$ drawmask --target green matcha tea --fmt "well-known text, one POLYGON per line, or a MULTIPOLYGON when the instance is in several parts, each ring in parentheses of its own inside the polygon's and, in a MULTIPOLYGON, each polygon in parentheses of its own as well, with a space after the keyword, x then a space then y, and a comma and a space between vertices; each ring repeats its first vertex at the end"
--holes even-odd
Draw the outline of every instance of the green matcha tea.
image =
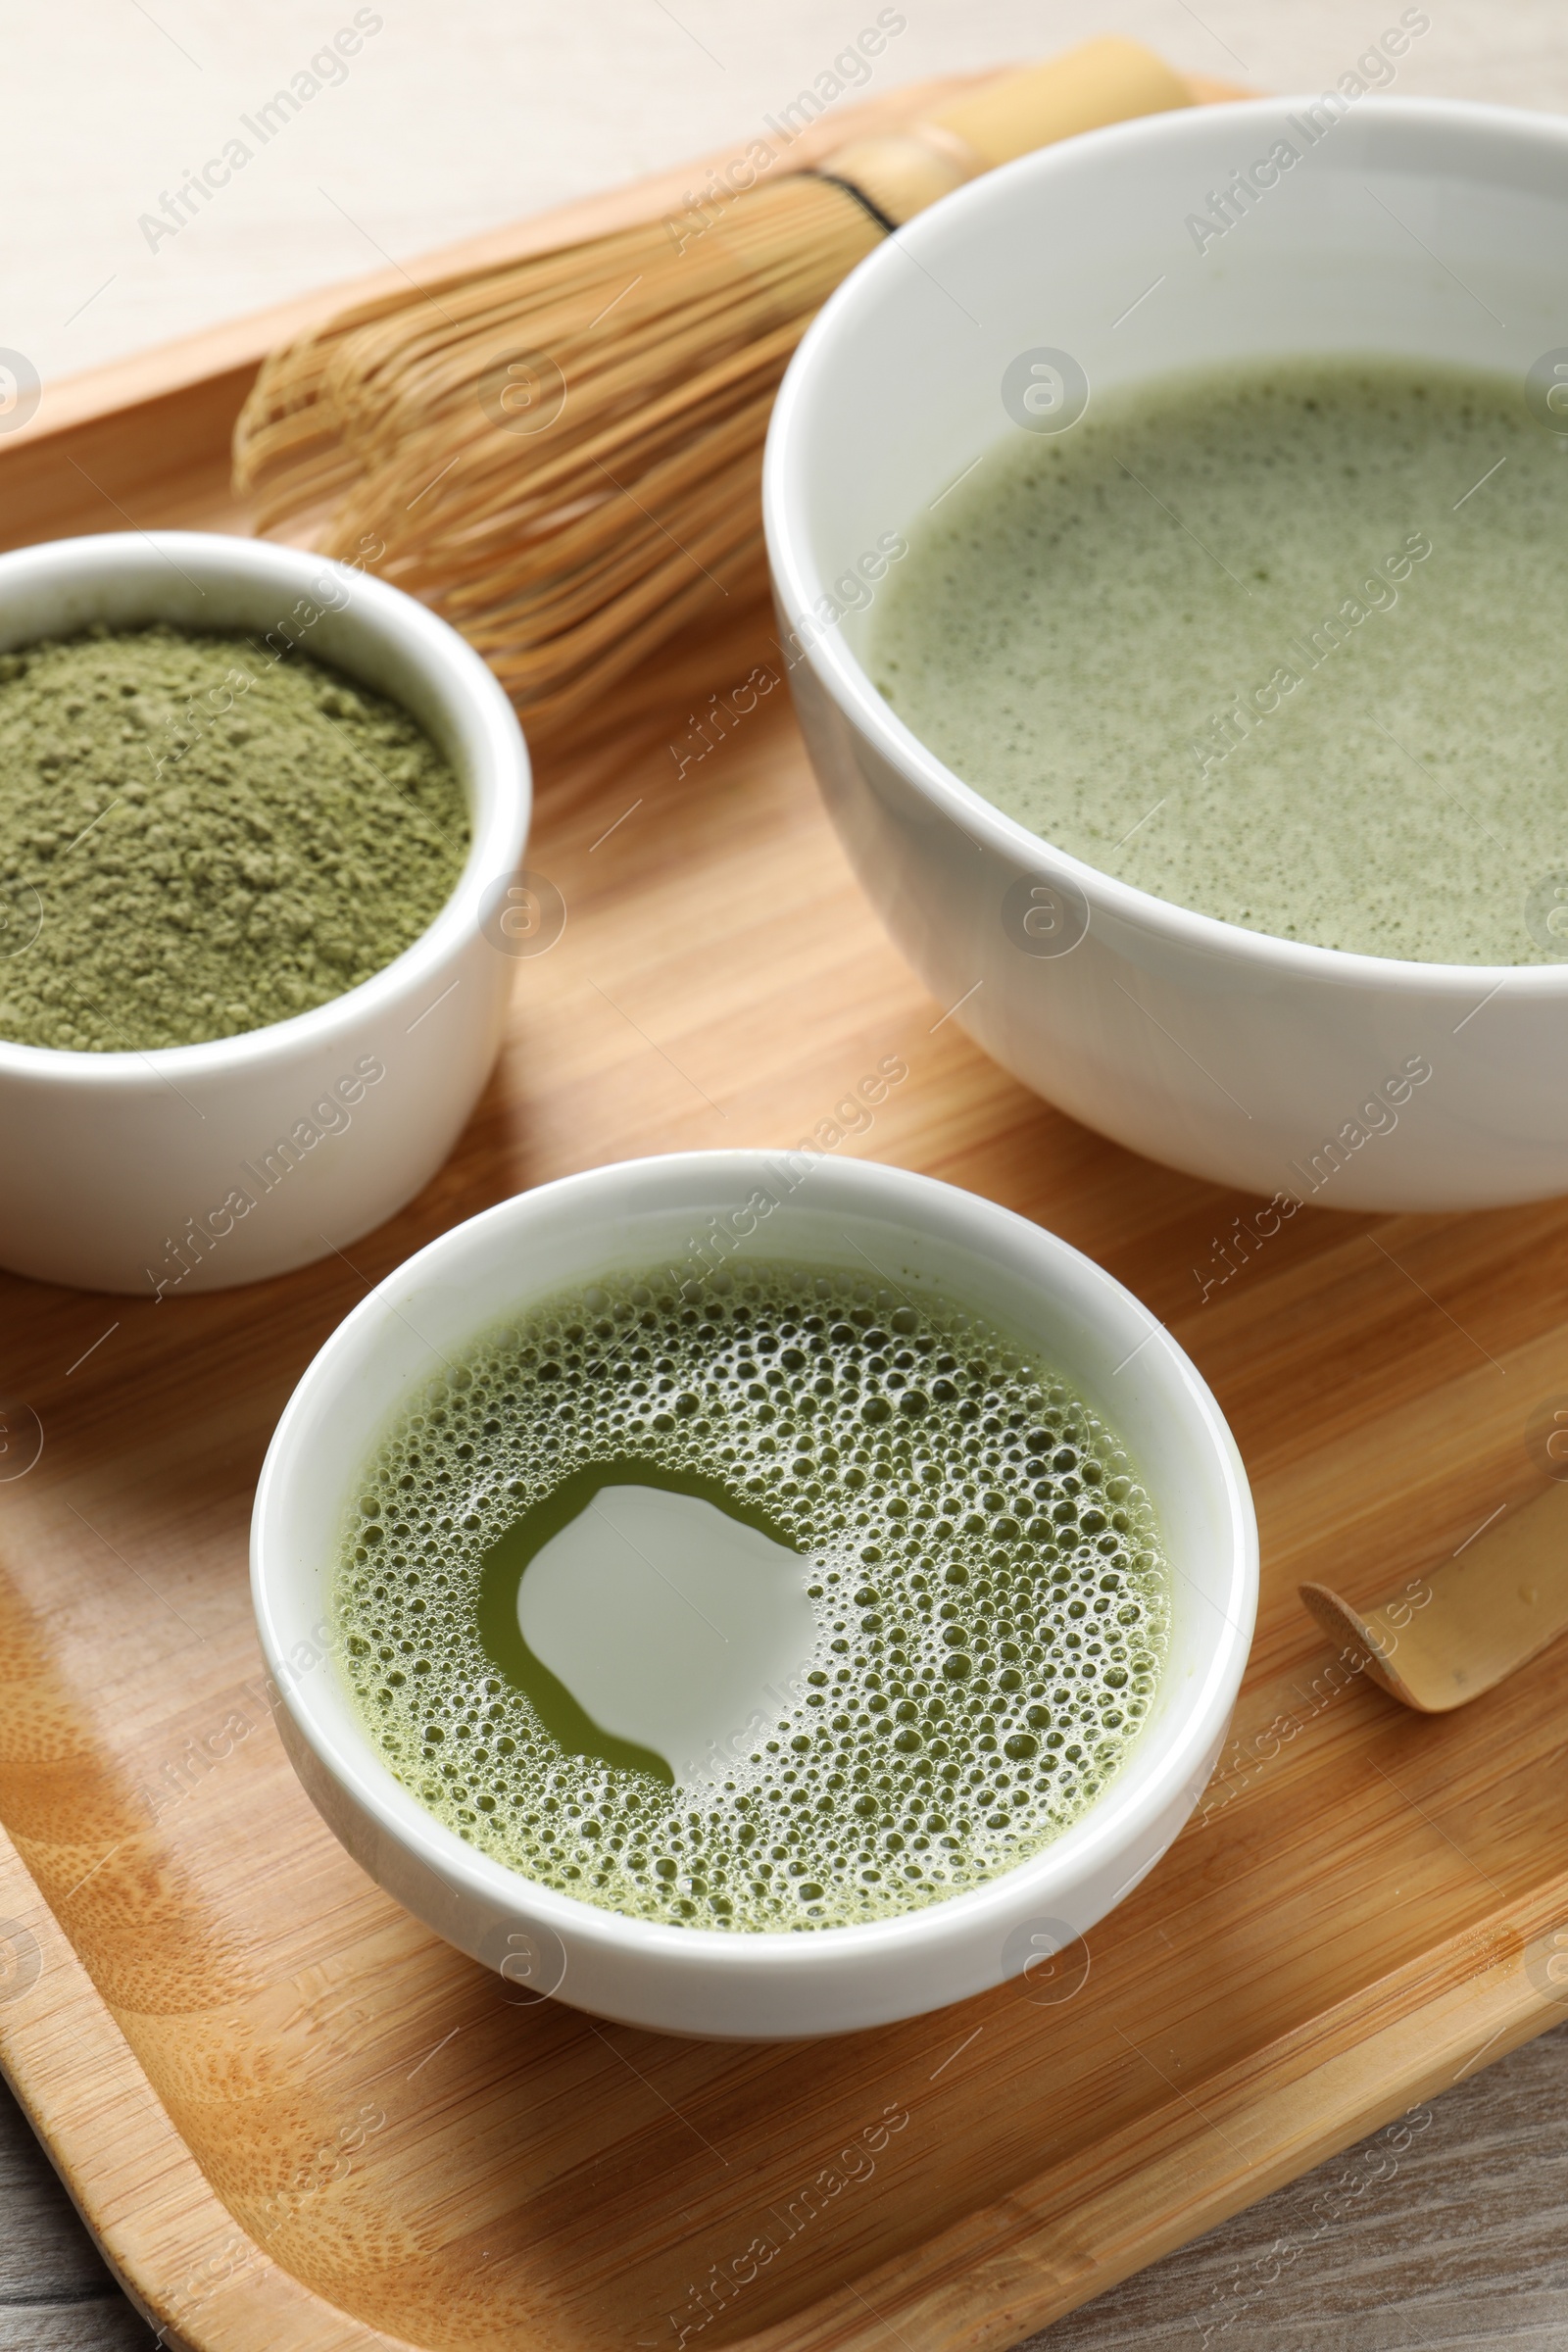
POLYGON ((1149 1710, 1167 1644, 1167 1578, 1152 1505, 1114 1434, 1053 1368, 957 1306, 809 1267, 778 1264, 710 1277, 695 1298, 669 1273, 615 1279, 561 1297, 484 1338, 427 1387, 367 1468, 334 1583, 337 1653, 369 1739, 394 1773, 449 1829, 529 1879, 636 1918, 722 1930, 802 1931, 883 1918, 975 1887, 1036 1853, 1080 1814, 1115 1772, 1149 1710))
POLYGON ((293 648, 281 654, 257 639, 156 626, 34 644, 0 657, 0 1038, 26 1045, 91 1052, 143 1051, 219 1039, 272 1024, 325 1003, 379 971, 427 928, 457 885, 469 842, 465 795, 454 771, 407 711, 293 648))
POLYGON ((1016 431, 921 519, 869 619, 868 668, 897 713, 951 768, 1007 813, 1081 859, 1159 897, 1247 927, 1330 948, 1427 960, 1523 965, 1550 959, 1529 906, 1568 863, 1568 669, 1561 653, 1568 603, 1568 440, 1539 426, 1520 381, 1395 361, 1285 362, 1168 378, 1095 398, 1082 421, 1054 438, 1016 431))

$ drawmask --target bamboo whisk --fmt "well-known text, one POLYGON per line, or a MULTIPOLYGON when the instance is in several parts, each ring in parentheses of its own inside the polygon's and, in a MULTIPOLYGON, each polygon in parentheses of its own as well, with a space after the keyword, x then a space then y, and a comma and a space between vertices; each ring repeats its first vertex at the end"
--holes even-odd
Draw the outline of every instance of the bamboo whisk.
POLYGON ((536 731, 578 713, 684 623, 759 593, 765 577, 760 506, 760 456, 773 395, 796 343, 829 292, 894 227, 980 172, 1076 131, 1191 102, 1188 84, 1135 43, 1104 38, 974 93, 901 132, 852 142, 814 168, 766 179, 727 201, 352 310, 267 360, 235 430, 235 479, 263 530, 311 525, 323 552, 348 557, 379 541, 373 568, 437 609, 485 655, 536 731))

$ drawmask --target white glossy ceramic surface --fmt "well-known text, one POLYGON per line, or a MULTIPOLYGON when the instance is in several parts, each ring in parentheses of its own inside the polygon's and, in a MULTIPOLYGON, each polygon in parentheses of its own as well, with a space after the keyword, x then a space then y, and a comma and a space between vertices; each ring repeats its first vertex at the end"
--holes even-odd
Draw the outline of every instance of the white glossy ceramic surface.
MULTIPOLYGON (((1495 968, 1400 962, 1280 941, 1167 905, 1055 851, 958 781, 883 704, 857 660, 886 546, 1014 424, 1002 405, 1003 374, 1019 355, 1054 347, 1078 361, 1094 392, 1181 367, 1293 353, 1413 354, 1514 375, 1568 342, 1568 122, 1486 106, 1362 96, 1307 143, 1309 99, 1215 106, 1127 123, 1056 146, 990 174, 919 217, 855 270, 808 330, 782 387, 768 439, 763 501, 777 604, 796 641, 791 683, 826 801, 866 891, 930 991, 1006 1069, 1087 1124, 1174 1167, 1259 1193, 1386 1211, 1476 1207, 1568 1190, 1568 965, 1495 968), (1285 139, 1301 157, 1219 236, 1188 228, 1229 179, 1285 139), (1401 1092, 1396 1076, 1412 1060, 1432 1075, 1401 1092), (1019 927, 1036 880, 1042 911, 1019 927)), ((1430 518, 1439 560, 1458 544, 1446 510, 1430 518)))
POLYGON ((472 844, 457 889, 433 924, 381 973, 318 1009, 235 1038, 147 1053, 75 1053, 0 1042, 0 1264, 44 1280, 170 1298, 269 1276, 315 1259, 385 1220, 424 1184, 450 1151, 494 1063, 514 961, 480 931, 488 891, 504 890, 523 855, 531 801, 528 759, 512 706, 484 663, 452 628, 405 594, 343 564, 236 536, 136 532, 56 542, 0 556, 0 651, 102 621, 121 627, 158 621, 288 641, 405 706, 452 761, 468 795, 472 844))
POLYGON ((1102 1270, 1048 1232, 968 1193, 875 1163, 741 1152, 646 1159, 568 1178, 509 1200, 441 1237, 392 1275, 341 1324, 306 1373, 280 1420, 260 1480, 251 1536, 253 1592, 264 1653, 283 1695, 276 1719, 306 1789, 352 1855, 393 1895, 462 1949, 498 1969, 515 1986, 654 2031, 729 2038, 797 2037, 848 2031, 941 2007, 1001 1982, 1091 1927, 1148 1872, 1177 1834, 1205 1783, 1223 1738, 1249 1650, 1257 1592, 1257 1534, 1243 1464, 1217 1405, 1188 1358, 1147 1311, 1102 1270), (452 1352, 525 1303, 613 1267, 707 1266, 729 1250, 864 1268, 863 1250, 898 1286, 955 1295, 1057 1362, 1122 1435, 1152 1495, 1173 1569, 1173 1643, 1152 1713, 1116 1778, 1077 1824, 1031 1861, 985 1887, 886 1922, 802 1934, 728 1934, 638 1922, 537 1886, 475 1850, 435 1821, 377 1759, 340 1684, 324 1632, 336 1547, 365 1464, 391 1417, 452 1352))

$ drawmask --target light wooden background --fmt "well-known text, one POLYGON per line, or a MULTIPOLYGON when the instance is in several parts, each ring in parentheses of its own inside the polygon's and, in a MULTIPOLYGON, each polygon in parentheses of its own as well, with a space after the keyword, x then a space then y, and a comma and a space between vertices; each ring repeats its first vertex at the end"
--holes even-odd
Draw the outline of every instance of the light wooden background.
MULTIPOLYGON (((345 0, 273 0, 269 10, 238 12, 217 0, 78 0, 71 10, 7 9, 7 237, 3 340, 51 379, 658 166, 746 130, 810 79, 877 9, 855 1, 604 0, 567 12, 548 0, 392 0, 343 86, 323 93, 196 221, 150 252, 136 219, 355 14, 345 0)), ((1115 2290, 1038 2340, 1044 2352, 1118 2352, 1123 2345, 1212 2352, 1384 2352, 1492 2346, 1557 2352, 1568 2343, 1568 2026, 1449 2089, 1394 2140, 1383 2133, 1115 2290)), ((1101 29, 1134 32, 1189 70, 1283 87, 1323 87, 1401 10, 1393 0, 1069 0, 1045 8, 1033 0, 906 0, 906 26, 884 61, 889 81, 1051 50, 1101 29)), ((0 2352, 96 2352, 154 2340, 115 2289, 14 2105, 0 2092, 0 2352)), ((1432 25, 1403 63, 1397 88, 1568 110, 1568 16, 1558 0, 1510 0, 1506 9, 1428 0, 1432 25)))
MULTIPOLYGON (((77 0, 53 8, 4 0, 6 220, 0 344, 23 350, 46 381, 377 267, 753 134, 875 19, 883 0, 601 0, 573 8, 547 0, 376 0, 384 27, 367 41, 340 87, 324 89, 175 236, 150 250, 137 221, 316 53, 362 0, 277 0, 244 9, 227 0, 77 0)), ((900 0, 907 28, 889 44, 867 95, 905 80, 1044 54, 1107 29, 1143 38, 1189 72, 1284 91, 1332 83, 1401 11, 1407 0, 900 0)), ((1559 0, 1426 0, 1431 26, 1400 63, 1396 89, 1568 110, 1568 17, 1559 0)))

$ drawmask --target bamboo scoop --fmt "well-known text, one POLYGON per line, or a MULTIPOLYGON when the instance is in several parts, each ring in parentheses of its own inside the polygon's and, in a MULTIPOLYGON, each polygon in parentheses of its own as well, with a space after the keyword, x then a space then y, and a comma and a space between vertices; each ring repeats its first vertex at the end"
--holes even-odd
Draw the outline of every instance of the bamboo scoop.
POLYGON ((1152 53, 1110 37, 971 92, 898 133, 851 142, 811 170, 767 173, 778 145, 758 140, 724 182, 675 217, 361 306, 268 359, 235 429, 235 482, 263 530, 310 531, 323 552, 352 558, 378 540, 377 572, 431 603, 484 654, 535 730, 583 710, 646 655, 693 618, 733 609, 766 583, 759 498, 761 451, 775 388, 811 316, 858 260, 925 206, 990 168, 1078 131, 1194 102, 1194 90, 1152 53))
POLYGON ((1457 1556, 1361 1612, 1321 1583, 1301 1584, 1300 1597, 1326 1634, 1386 1691, 1416 1711, 1448 1712, 1494 1687, 1568 1629, 1568 1485, 1563 1483, 1504 1515, 1461 1549, 1457 1556))

